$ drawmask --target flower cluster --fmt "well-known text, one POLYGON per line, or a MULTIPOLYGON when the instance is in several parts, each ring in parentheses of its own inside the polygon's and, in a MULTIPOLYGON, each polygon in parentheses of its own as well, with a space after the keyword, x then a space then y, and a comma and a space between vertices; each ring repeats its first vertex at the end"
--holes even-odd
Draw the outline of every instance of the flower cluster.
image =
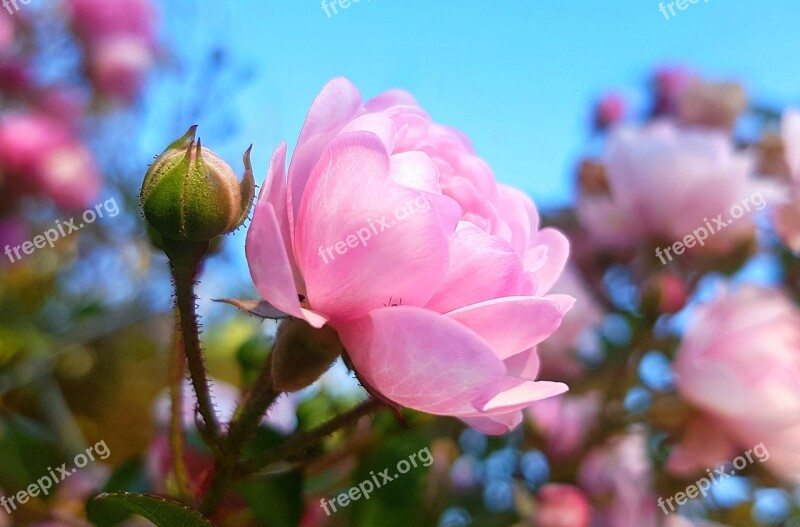
POLYGON ((646 115, 628 115, 616 94, 601 97, 593 124, 600 148, 579 163, 575 223, 565 211, 555 215, 572 241, 575 270, 560 287, 569 289, 584 313, 549 339, 543 361, 552 378, 570 383, 570 393, 534 405, 529 412, 530 424, 564 487, 543 488, 535 497, 537 526, 598 526, 721 525, 707 520, 771 522, 788 517, 789 501, 773 491, 771 506, 760 502, 765 487, 797 485, 800 474, 799 432, 800 318, 796 256, 800 238, 797 189, 800 143, 800 111, 789 109, 782 115, 750 104, 743 89, 734 83, 708 81, 681 68, 668 68, 654 74, 652 105, 646 115), (748 477, 753 493, 732 498, 721 483, 698 495, 691 483, 718 473, 726 483, 748 477), (657 496, 679 496, 678 506, 663 513, 655 506, 657 496), (739 462, 752 453, 755 444, 766 453, 756 464, 739 462), (569 503, 572 512, 589 506, 590 514, 551 512, 569 503), (751 126, 740 126, 745 115, 751 126), (728 512, 737 505, 738 516, 728 512))
MULTIPOLYGON (((99 163, 85 142, 84 120, 93 110, 89 100, 92 94, 129 104, 142 88, 145 75, 153 60, 155 49, 155 16, 150 0, 129 0, 117 2, 74 0, 67 3, 67 15, 72 37, 84 51, 85 69, 76 65, 55 74, 41 70, 47 62, 38 43, 46 13, 32 5, 10 16, 0 17, 0 156, 0 190, 4 197, 0 210, 0 240, 4 245, 17 240, 24 227, 18 211, 20 199, 30 196, 45 199, 65 210, 81 210, 96 201, 102 181, 99 163)), ((64 27, 65 37, 69 28, 64 27)))

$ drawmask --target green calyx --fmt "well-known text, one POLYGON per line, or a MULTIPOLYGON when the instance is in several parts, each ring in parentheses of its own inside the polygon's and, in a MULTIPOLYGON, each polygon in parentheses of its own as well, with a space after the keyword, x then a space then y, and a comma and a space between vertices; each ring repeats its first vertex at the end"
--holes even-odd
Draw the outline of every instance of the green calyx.
POLYGON ((254 198, 255 185, 250 159, 250 148, 243 154, 245 173, 241 183, 233 169, 211 150, 202 146, 199 140, 195 141, 197 126, 190 127, 187 133, 173 143, 153 162, 144 178, 140 196, 145 217, 149 225, 162 239, 195 242, 208 241, 239 228, 246 218, 254 198))
POLYGON ((333 362, 340 356, 344 349, 336 331, 329 326, 317 329, 300 319, 290 318, 281 322, 271 356, 273 381, 274 387, 280 391, 292 392, 300 390, 310 385, 329 369, 333 362))

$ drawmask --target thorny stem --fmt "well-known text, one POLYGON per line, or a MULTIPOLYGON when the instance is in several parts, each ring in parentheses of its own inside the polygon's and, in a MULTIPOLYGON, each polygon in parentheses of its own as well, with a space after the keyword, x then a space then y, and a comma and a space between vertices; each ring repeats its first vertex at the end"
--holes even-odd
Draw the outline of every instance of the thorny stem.
POLYGON ((207 514, 213 512, 221 501, 227 488, 233 480, 235 467, 242 448, 258 427, 262 417, 281 393, 273 388, 271 363, 270 356, 262 366, 257 379, 253 386, 247 398, 241 405, 230 425, 228 435, 222 447, 222 451, 215 464, 214 476, 201 508, 203 512, 207 514))
POLYGON ((195 281, 199 272, 200 264, 207 250, 207 243, 188 245, 177 244, 164 249, 169 258, 176 291, 176 304, 178 311, 178 323, 191 380, 197 399, 199 413, 203 420, 200 430, 213 450, 219 446, 220 428, 211 399, 208 380, 199 338, 198 319, 196 312, 196 296, 194 292, 195 281))

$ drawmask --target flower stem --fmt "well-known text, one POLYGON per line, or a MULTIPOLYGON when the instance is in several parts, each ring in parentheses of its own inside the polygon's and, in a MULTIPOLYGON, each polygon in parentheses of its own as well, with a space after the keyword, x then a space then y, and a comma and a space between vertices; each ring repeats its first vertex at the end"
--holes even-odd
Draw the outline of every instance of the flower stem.
POLYGON ((207 375, 199 338, 198 319, 196 312, 196 296, 194 292, 195 281, 199 273, 200 265, 208 247, 208 242, 190 244, 172 244, 164 249, 169 258, 176 291, 176 304, 178 311, 178 325, 181 332, 183 347, 193 387, 197 397, 198 409, 204 423, 198 423, 198 429, 214 451, 219 447, 220 437, 220 428, 211 399, 207 375))
MULTIPOLYGON (((169 442, 171 458, 179 497, 184 502, 189 503, 191 499, 191 493, 189 492, 188 479, 184 456, 183 398, 183 381, 186 368, 186 363, 177 330, 174 337, 169 366, 169 380, 171 407, 169 442)), ((179 314, 175 313, 178 318, 179 314)))
POLYGON ((209 514, 214 511, 224 496, 227 488, 233 480, 234 472, 241 450, 258 427, 263 416, 281 392, 274 390, 272 379, 271 357, 268 357, 263 365, 255 382, 246 400, 242 403, 237 411, 236 416, 230 425, 228 434, 222 447, 222 451, 215 464, 214 477, 205 497, 201 508, 204 513, 209 514))
POLYGON ((258 457, 247 460, 245 464, 237 467, 236 478, 245 477, 261 470, 277 461, 289 459, 304 451, 317 443, 327 436, 341 429, 354 423, 362 417, 378 411, 386 405, 382 401, 370 398, 350 410, 331 419, 323 425, 308 431, 295 434, 282 444, 268 450, 258 457))

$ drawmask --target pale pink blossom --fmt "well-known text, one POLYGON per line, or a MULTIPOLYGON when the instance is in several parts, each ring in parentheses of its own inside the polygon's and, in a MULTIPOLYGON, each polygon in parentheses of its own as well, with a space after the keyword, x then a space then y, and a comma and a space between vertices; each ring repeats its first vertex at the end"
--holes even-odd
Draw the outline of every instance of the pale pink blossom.
POLYGON ((57 205, 64 208, 75 209, 86 207, 96 198, 100 184, 100 176, 90 152, 63 123, 38 113, 8 113, 0 117, 0 171, 3 175, 3 185, 13 194, 42 194, 48 197, 57 205))
POLYGON ((699 447, 690 430, 684 445, 680 446, 672 463, 684 468, 706 469, 709 459, 738 451, 739 456, 762 443, 769 455, 764 456, 765 466, 778 476, 794 483, 800 482, 800 387, 797 381, 800 376, 800 312, 782 291, 752 286, 744 286, 726 292, 696 309, 674 362, 678 392, 718 425, 694 433, 706 437, 717 435, 713 446, 699 447))
POLYGON ((581 486, 596 503, 602 527, 658 527, 660 513, 656 505, 657 501, 652 485, 652 464, 647 453, 646 437, 644 431, 633 431, 627 435, 614 437, 603 446, 593 449, 583 461, 579 473, 579 481, 581 486))
POLYGON ((598 128, 605 128, 615 124, 622 120, 624 116, 626 107, 626 102, 622 95, 613 92, 603 95, 599 100, 595 108, 595 126, 598 128))
POLYGON ((538 367, 534 347, 554 332, 574 300, 562 295, 547 295, 568 258, 568 241, 555 229, 539 229, 539 218, 532 201, 518 190, 497 183, 491 170, 461 132, 434 123, 408 92, 389 91, 363 104, 360 93, 349 81, 340 78, 327 83, 312 105, 285 175, 286 144, 277 147, 256 205, 247 240, 247 256, 253 281, 262 296, 276 307, 315 326, 331 325, 337 330, 362 381, 396 403, 429 413, 455 416, 488 433, 502 433, 521 423, 522 409, 534 401, 563 392, 565 385, 535 380, 538 367), (417 207, 408 214, 408 203, 417 207))
MULTIPOLYGON (((661 120, 642 126, 622 126, 612 131, 606 149, 605 162, 609 193, 582 195, 577 206, 581 222, 597 244, 613 247, 634 247, 646 238, 665 240, 670 243, 681 240, 699 227, 707 228, 707 223, 720 215, 727 222, 730 208, 762 190, 753 177, 753 159, 747 154, 736 151, 730 137, 721 131, 683 128, 669 121, 661 120)), ((708 235, 703 244, 695 244, 692 251, 731 249, 739 240, 748 239, 755 235, 754 210, 756 205, 751 205, 751 213, 745 214, 708 235)))
POLYGON ((784 112, 781 121, 781 140, 784 156, 785 165, 788 169, 791 180, 790 184, 786 187, 792 198, 786 203, 781 203, 776 209, 773 216, 773 221, 777 235, 789 249, 795 252, 800 252, 800 199, 798 195, 800 189, 800 109, 792 108, 784 112))
POLYGON ((0 52, 2 52, 13 44, 15 34, 15 30, 13 20, 3 12, 3 16, 0 19, 0 52))
POLYGON ((151 0, 118 0, 114 2, 103 0, 68 0, 73 29, 85 51, 90 77, 96 90, 105 95, 123 101, 131 101, 142 88, 147 72, 155 60, 156 42, 156 12, 151 0))
POLYGON ((578 488, 570 485, 556 484, 547 484, 540 489, 536 495, 537 501, 534 517, 536 527, 589 527, 591 518, 591 510, 585 494, 578 488))
POLYGON ((678 103, 679 99, 686 89, 696 78, 696 76, 683 67, 664 67, 655 71, 654 76, 654 85, 656 101, 654 111, 655 115, 674 115, 677 111, 678 103))
POLYGON ((90 56, 91 64, 90 74, 96 89, 102 93, 113 95, 124 102, 132 99, 141 91, 148 71, 154 63, 154 55, 147 43, 138 38, 121 35, 106 40, 91 52, 90 56))
POLYGON ((584 442, 588 433, 596 423, 600 410, 601 394, 596 392, 591 392, 580 395, 572 395, 566 394, 536 402, 528 410, 528 415, 537 429, 544 435, 547 445, 547 454, 554 458, 562 458, 577 452, 584 442))
POLYGON ((793 180, 800 181, 800 109, 793 108, 784 112, 781 121, 781 137, 783 144, 785 155, 785 160, 788 166, 793 180))

